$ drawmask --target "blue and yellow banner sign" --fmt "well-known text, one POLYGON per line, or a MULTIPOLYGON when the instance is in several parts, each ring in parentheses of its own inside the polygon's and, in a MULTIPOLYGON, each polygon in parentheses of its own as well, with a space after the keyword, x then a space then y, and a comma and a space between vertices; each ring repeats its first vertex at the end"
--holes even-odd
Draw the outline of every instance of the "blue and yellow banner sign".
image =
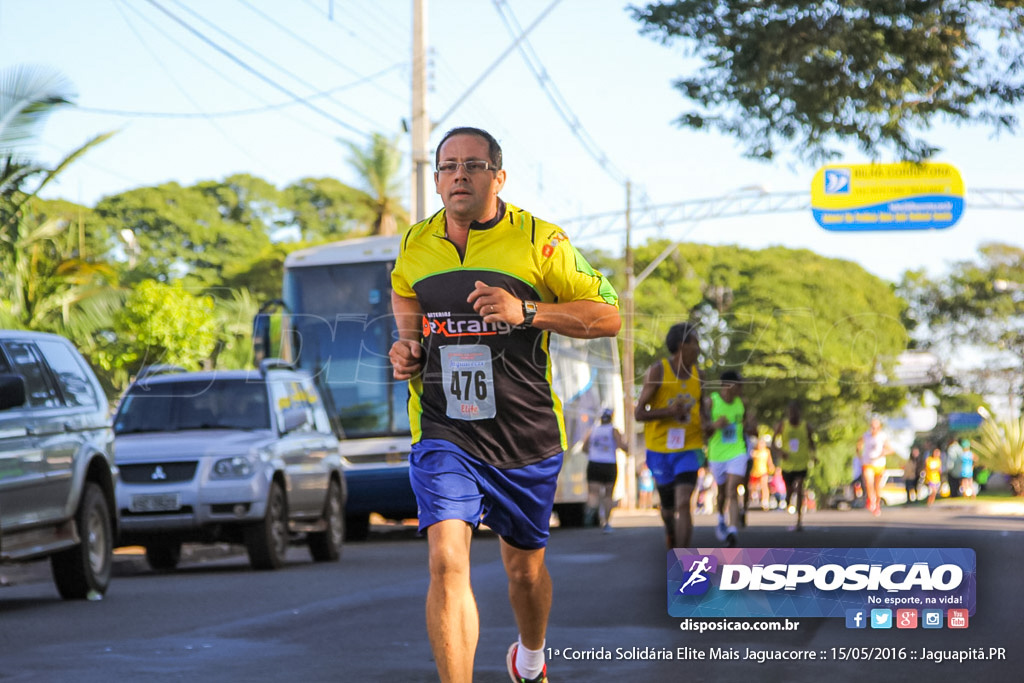
POLYGON ((959 173, 952 165, 940 163, 897 163, 891 164, 826 165, 815 174, 811 190, 811 208, 815 219, 823 228, 833 231, 869 231, 943 229, 955 225, 964 211, 964 185, 959 173))
POLYGON ((850 611, 865 614, 873 610, 959 610, 965 617, 974 615, 976 603, 976 556, 972 548, 706 548, 702 549, 674 549, 668 552, 668 614, 674 617, 845 617, 850 611))

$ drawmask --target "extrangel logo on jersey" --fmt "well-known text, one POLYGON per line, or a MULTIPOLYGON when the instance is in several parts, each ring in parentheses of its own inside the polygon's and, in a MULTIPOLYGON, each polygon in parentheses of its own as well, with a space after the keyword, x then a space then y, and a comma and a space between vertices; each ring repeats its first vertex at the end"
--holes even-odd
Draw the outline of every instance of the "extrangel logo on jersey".
POLYGON ((684 595, 704 595, 711 586, 710 575, 716 572, 718 565, 718 559, 712 555, 693 555, 680 558, 680 565, 687 569, 677 593, 684 595))
POLYGON ((422 333, 425 338, 435 334, 446 338, 467 337, 477 337, 512 334, 513 326, 505 322, 487 323, 479 316, 475 315, 457 316, 446 311, 438 313, 432 312, 424 316, 423 320, 422 333))
POLYGON ((670 615, 681 617, 845 617, 854 609, 865 614, 887 610, 894 614, 900 609, 955 608, 973 616, 976 602, 976 555, 970 548, 699 548, 671 550, 668 554, 668 610, 670 615))

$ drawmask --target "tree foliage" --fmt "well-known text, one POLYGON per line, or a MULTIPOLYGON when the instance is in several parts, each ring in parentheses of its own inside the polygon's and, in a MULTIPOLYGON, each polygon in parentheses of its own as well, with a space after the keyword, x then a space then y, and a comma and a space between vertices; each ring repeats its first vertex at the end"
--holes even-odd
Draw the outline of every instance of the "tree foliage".
MULTIPOLYGON (((636 382, 648 367, 666 354, 664 339, 670 325, 687 319, 699 325, 702 353, 701 364, 712 388, 724 370, 738 370, 744 379, 744 402, 757 414, 759 423, 768 429, 780 420, 790 399, 803 403, 805 417, 815 428, 822 445, 818 454, 823 463, 815 477, 816 488, 821 492, 849 479, 849 466, 856 440, 866 427, 865 415, 870 411, 890 413, 904 401, 904 389, 878 383, 877 378, 907 346, 908 336, 901 318, 906 304, 888 284, 851 262, 823 257, 809 251, 774 247, 755 251, 734 246, 681 244, 636 288, 635 352, 636 382)), ((640 272, 672 245, 668 240, 653 240, 635 249, 635 271, 640 272)), ((594 254, 592 264, 611 273, 614 285, 622 288, 622 262, 604 254, 594 254)))
POLYGON ((191 187, 183 187, 176 183, 140 188, 104 198, 95 207, 96 214, 117 234, 130 237, 136 246, 137 259, 127 276, 130 281, 153 279, 165 282, 181 279, 192 285, 212 286, 220 283, 226 269, 250 260, 270 243, 269 228, 260 215, 232 183, 204 183, 191 187))
POLYGON ((179 365, 191 370, 199 369, 212 354, 217 344, 218 332, 212 297, 192 293, 179 281, 169 284, 146 279, 134 288, 114 318, 113 328, 101 334, 101 343, 90 353, 90 360, 107 373, 117 390, 123 390, 133 375, 146 366, 156 364, 179 365))
POLYGON ((320 242, 368 234, 375 218, 366 194, 333 178, 304 178, 285 189, 287 209, 291 212, 291 221, 299 230, 303 241, 310 242, 320 242))
POLYGON ((44 67, 16 66, 0 74, 0 274, 0 324, 53 331, 68 322, 74 307, 103 291, 112 282, 112 271, 104 262, 87 259, 86 240, 82 216, 84 209, 65 202, 43 202, 38 199, 39 192, 89 149, 110 137, 110 133, 99 135, 68 154, 53 167, 44 166, 25 156, 24 148, 33 142, 44 120, 57 107, 70 104, 71 85, 60 73, 44 67), (69 230, 78 225, 79 231, 69 230))
POLYGON ((927 0, 920 2, 882 2, 875 0, 808 2, 801 0, 677 0, 630 8, 633 16, 642 26, 641 31, 667 44, 681 42, 688 53, 702 62, 697 74, 681 77, 674 86, 696 106, 677 119, 681 127, 717 129, 743 142, 747 156, 771 160, 782 147, 792 144, 799 156, 815 161, 839 156, 838 143, 853 142, 874 159, 885 149, 892 148, 900 158, 921 160, 938 150, 917 134, 939 119, 960 123, 982 123, 999 130, 1017 127, 1016 107, 1024 95, 1021 67, 1024 62, 1024 5, 1016 0, 927 0))
POLYGON ((63 74, 48 67, 25 65, 17 65, 0 73, 0 156, 10 157, 35 140, 44 121, 57 107, 70 104, 74 96, 72 84, 63 74))
POLYGON ((408 225, 408 217, 401 205, 400 197, 401 183, 399 176, 402 160, 402 154, 397 145, 397 139, 391 139, 376 132, 365 150, 351 143, 347 143, 350 151, 350 165, 357 171, 365 186, 366 197, 364 202, 373 214, 373 235, 398 235, 399 227, 408 225))
POLYGON ((961 355, 970 346, 985 355, 985 361, 973 369, 960 372, 959 391, 1019 396, 1024 385, 1024 248, 1010 244, 988 243, 980 247, 976 259, 956 262, 942 278, 930 279, 924 273, 912 271, 904 274, 898 290, 909 303, 908 316, 918 346, 935 350, 948 356, 961 355))

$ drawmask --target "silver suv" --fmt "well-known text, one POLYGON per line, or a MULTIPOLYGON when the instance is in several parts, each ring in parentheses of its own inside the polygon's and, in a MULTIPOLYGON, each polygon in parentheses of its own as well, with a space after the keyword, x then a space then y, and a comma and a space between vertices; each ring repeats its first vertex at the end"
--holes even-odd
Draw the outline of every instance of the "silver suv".
POLYGON ((245 544, 253 568, 274 570, 282 565, 291 539, 304 538, 315 561, 334 561, 340 557, 344 528, 345 485, 336 438, 319 394, 309 376, 272 359, 262 362, 260 371, 181 372, 166 368, 146 372, 127 389, 114 419, 119 475, 115 492, 121 523, 120 545, 143 545, 149 565, 157 570, 171 570, 179 564, 182 542, 224 542, 245 544))
POLYGON ((105 594, 111 577, 113 542, 118 530, 114 504, 114 440, 108 417, 108 402, 91 368, 69 341, 56 335, 23 331, 0 330, 0 561, 20 561, 49 556, 54 579, 60 595, 66 599, 96 598, 105 594))

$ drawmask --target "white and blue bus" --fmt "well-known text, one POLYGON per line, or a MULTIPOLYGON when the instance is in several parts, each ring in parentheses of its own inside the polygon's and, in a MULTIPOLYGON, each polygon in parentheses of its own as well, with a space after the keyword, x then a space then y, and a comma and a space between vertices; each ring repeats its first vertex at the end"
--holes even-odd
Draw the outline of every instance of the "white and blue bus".
MULTIPOLYGON (((259 315, 254 326, 254 346, 258 355, 279 355, 314 375, 342 438, 340 448, 347 481, 346 525, 348 538, 358 540, 367 536, 371 512, 393 521, 416 517, 417 511, 408 476, 410 437, 407 382, 393 380, 387 353, 396 335, 391 309, 390 275, 399 251, 400 236, 381 236, 334 242, 294 252, 285 260, 282 309, 278 331, 276 316, 259 315)), ((617 421, 621 420, 622 386, 616 342, 611 338, 580 340, 552 334, 550 344, 555 389, 563 402, 569 446, 556 495, 556 510, 561 526, 581 526, 587 494, 586 459, 581 445, 590 427, 603 408, 615 408, 617 421)))

